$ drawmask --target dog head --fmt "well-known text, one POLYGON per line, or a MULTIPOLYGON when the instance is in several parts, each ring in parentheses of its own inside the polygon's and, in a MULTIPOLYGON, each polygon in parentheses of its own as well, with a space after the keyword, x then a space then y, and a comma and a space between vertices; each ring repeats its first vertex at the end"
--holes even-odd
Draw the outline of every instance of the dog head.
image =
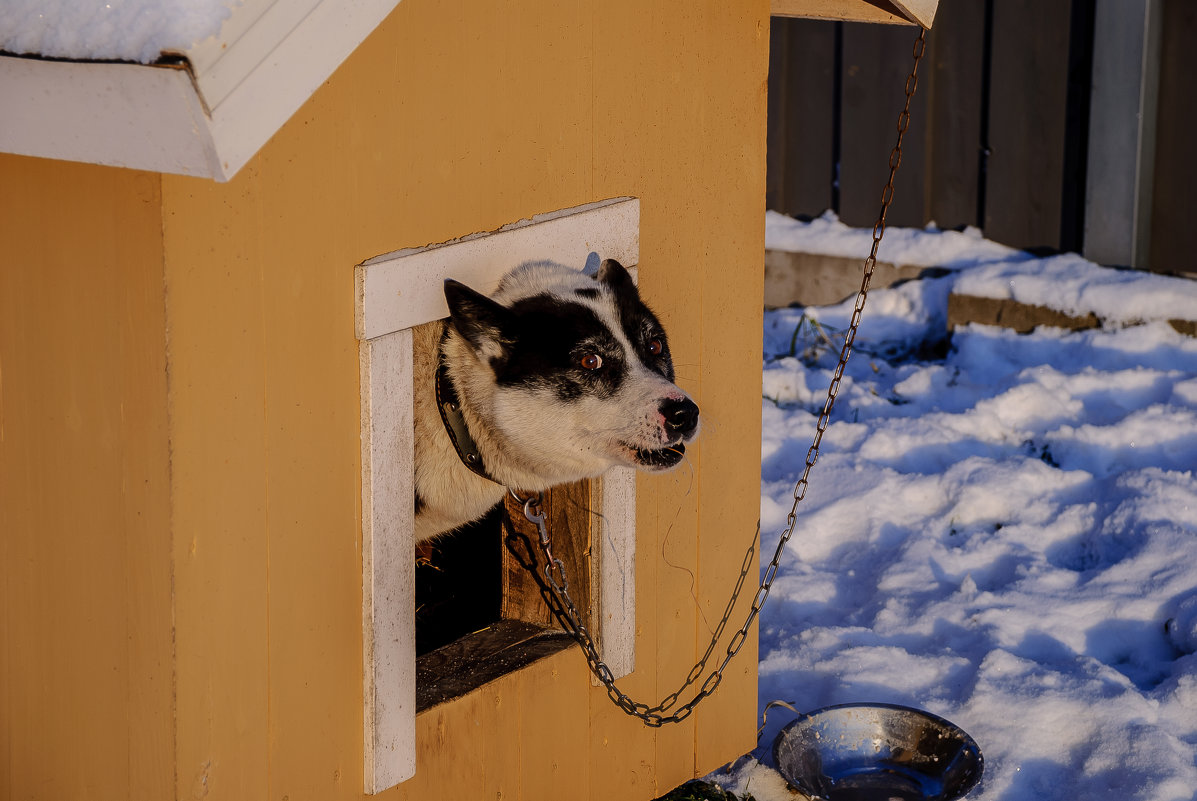
POLYGON ((642 301, 629 273, 616 261, 606 260, 593 277, 550 262, 523 265, 505 277, 491 298, 455 281, 446 281, 445 293, 450 311, 451 330, 445 353, 457 364, 454 382, 489 439, 522 476, 515 485, 531 490, 598 475, 614 465, 630 465, 653 471, 676 467, 699 430, 699 408, 674 382, 674 370, 667 336, 657 318, 642 301))

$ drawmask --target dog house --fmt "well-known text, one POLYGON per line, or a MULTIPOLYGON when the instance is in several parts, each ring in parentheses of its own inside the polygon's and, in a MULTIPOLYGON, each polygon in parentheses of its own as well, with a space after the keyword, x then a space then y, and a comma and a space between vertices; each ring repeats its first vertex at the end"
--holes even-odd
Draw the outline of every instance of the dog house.
MULTIPOLYGON (((577 265, 616 252, 637 266, 641 291, 669 329, 679 381, 701 404, 707 426, 680 470, 664 475, 614 475, 590 491, 607 527, 590 529, 592 607, 611 618, 604 641, 627 693, 652 704, 682 683, 712 633, 752 540, 759 506, 760 343, 769 3, 524 3, 310 0, 244 0, 214 37, 153 64, 0 55, 0 494, 0 795, 17 799, 222 799, 651 798, 752 748, 757 660, 750 640, 715 693, 681 723, 649 729, 611 705, 577 648, 556 649, 418 713, 395 688, 413 681, 402 621, 390 614, 388 563, 407 569, 409 554, 375 551, 397 524, 402 458, 377 443, 402 440, 404 320, 372 330, 372 301, 401 316, 417 308, 452 257, 479 246, 487 274, 535 251, 538 233, 554 228, 552 254, 577 265), (413 270, 392 266, 414 250, 435 255, 413 270)), ((929 23, 926 3, 775 0, 776 12, 929 23)))

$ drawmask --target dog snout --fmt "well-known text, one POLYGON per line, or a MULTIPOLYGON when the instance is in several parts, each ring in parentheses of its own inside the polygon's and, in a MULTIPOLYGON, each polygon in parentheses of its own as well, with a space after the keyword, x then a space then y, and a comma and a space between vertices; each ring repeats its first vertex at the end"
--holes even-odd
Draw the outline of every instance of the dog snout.
POLYGON ((684 397, 680 399, 666 398, 660 405, 659 410, 664 419, 667 433, 680 435, 683 439, 694 433, 698 425, 699 415, 699 408, 693 401, 684 397))

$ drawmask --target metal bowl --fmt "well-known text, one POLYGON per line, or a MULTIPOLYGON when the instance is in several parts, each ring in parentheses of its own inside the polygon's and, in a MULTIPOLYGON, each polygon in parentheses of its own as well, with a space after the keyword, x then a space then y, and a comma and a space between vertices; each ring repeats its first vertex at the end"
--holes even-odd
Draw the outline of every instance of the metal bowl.
POLYGON ((778 770, 790 784, 814 798, 829 801, 953 801, 966 795, 982 777, 983 759, 976 742, 962 730, 946 720, 917 709, 889 704, 842 704, 804 714, 781 730, 774 742, 773 755, 778 770))

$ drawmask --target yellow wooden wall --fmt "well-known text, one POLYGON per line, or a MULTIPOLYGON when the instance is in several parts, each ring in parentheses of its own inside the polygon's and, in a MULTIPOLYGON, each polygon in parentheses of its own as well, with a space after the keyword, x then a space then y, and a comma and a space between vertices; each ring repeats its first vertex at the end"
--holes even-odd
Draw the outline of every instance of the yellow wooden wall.
POLYGON ((128 171, 0 155, 0 799, 167 798, 174 776, 168 422, 159 176, 128 171))
MULTIPOLYGON (((680 382, 699 399, 706 427, 683 469, 638 483, 637 670, 621 686, 652 702, 681 682, 716 622, 758 517, 760 367, 768 2, 520 2, 405 0, 230 184, 0 156, 0 576, 0 798, 165 798, 191 799, 344 799, 362 796, 361 580, 357 344, 353 336, 353 265, 382 252, 444 240, 543 212, 622 194, 641 197, 641 288, 670 331, 680 382)), ((562 653, 418 718, 418 775, 383 799, 649 799, 753 746, 756 652, 750 641, 715 696, 682 724, 651 731, 622 715, 591 682, 577 650, 562 653)))

